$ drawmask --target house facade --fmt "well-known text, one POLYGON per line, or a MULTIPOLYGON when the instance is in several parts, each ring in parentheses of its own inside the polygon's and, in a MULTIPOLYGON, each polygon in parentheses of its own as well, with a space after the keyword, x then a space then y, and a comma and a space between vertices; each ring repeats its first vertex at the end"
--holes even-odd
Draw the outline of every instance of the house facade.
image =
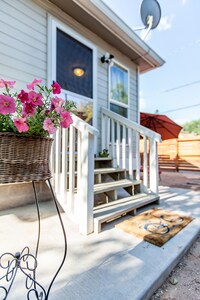
MULTIPOLYGON (((139 139, 141 135, 145 140, 150 137, 153 151, 151 162, 151 171, 152 179, 148 179, 148 170, 144 175, 144 186, 148 180, 152 191, 157 192, 157 169, 155 141, 159 142, 159 136, 139 125, 139 75, 160 66, 165 62, 100 0, 70 0, 66 1, 58 0, 17 0, 13 1, 5 0, 0 0, 1 8, 0 29, 0 60, 1 64, 0 73, 0 78, 17 81, 16 87, 19 91, 35 78, 43 79, 43 83, 49 85, 55 80, 61 84, 63 98, 67 100, 74 100, 77 106, 77 116, 81 118, 74 117, 73 130, 65 137, 65 133, 58 133, 55 139, 54 154, 52 158, 53 180, 56 194, 62 205, 73 219, 79 222, 82 233, 91 233, 94 228, 93 196, 94 174, 94 156, 104 149, 108 149, 110 155, 113 159, 113 167, 126 169, 129 174, 130 179, 134 179, 131 170, 136 170, 136 176, 139 180, 139 139), (81 194, 81 189, 85 189, 84 198, 81 194), (69 157, 64 157, 62 153, 68 153, 69 157), (78 149, 83 154, 78 155, 78 149)), ((144 162, 147 171, 147 161, 145 157, 144 162)))

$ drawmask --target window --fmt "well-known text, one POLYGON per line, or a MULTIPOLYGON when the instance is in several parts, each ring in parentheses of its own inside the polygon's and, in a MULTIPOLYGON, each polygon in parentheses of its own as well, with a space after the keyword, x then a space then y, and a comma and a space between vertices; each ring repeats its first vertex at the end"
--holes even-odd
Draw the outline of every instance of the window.
POLYGON ((69 35, 57 28, 57 56, 56 61, 57 65, 56 72, 56 78, 59 83, 62 87, 64 89, 72 92, 89 98, 93 98, 93 69, 92 65, 93 55, 92 49, 83 44, 69 35), (74 74, 74 70, 79 67, 83 72, 83 76, 78 76, 74 74))
POLYGON ((110 109, 115 112, 125 117, 128 117, 128 70, 127 70, 116 63, 114 63, 110 68, 110 79, 109 77, 110 83, 110 89, 109 93, 110 101, 110 109))
MULTIPOLYGON (((126 118, 128 118, 128 70, 127 70, 116 63, 114 63, 114 64, 110 66, 109 87, 110 86, 109 92, 110 104, 110 110, 126 118)), ((116 142, 117 140, 117 126, 115 122, 114 127, 114 138, 116 142)), ((120 142, 122 142, 123 136, 123 130, 121 126, 120 127, 120 142)), ((128 132, 126 129, 126 136, 125 138, 127 143, 128 137, 128 132)))
POLYGON ((110 110, 116 113, 117 113, 122 116, 127 118, 127 108, 122 107, 118 105, 116 105, 112 103, 110 103, 110 110))

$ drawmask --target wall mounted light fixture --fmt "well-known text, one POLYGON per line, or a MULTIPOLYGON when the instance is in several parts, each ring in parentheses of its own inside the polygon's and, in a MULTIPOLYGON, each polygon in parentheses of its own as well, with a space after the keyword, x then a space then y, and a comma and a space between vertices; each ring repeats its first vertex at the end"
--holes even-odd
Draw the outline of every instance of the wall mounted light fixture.
POLYGON ((101 58, 102 59, 100 59, 102 63, 106 63, 110 64, 111 63, 113 58, 114 58, 114 55, 113 55, 109 53, 105 53, 101 58))
POLYGON ((80 67, 74 67, 73 70, 74 75, 78 77, 79 77, 83 76, 85 72, 84 68, 80 67))

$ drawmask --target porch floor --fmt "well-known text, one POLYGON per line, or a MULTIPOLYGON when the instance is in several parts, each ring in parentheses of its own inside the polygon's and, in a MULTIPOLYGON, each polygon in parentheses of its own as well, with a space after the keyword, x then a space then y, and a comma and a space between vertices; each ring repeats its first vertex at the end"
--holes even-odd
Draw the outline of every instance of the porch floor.
MULTIPOLYGON (((68 241, 68 252, 66 261, 53 286, 49 299, 53 300, 64 299, 72 300, 77 299, 86 300, 109 300, 113 299, 130 300, 148 299, 151 295, 165 279, 184 253, 191 245, 200 232, 200 192, 184 189, 164 187, 160 188, 160 205, 155 206, 194 217, 193 221, 161 248, 155 246, 115 228, 115 224, 132 216, 127 216, 104 225, 100 234, 92 234, 88 236, 81 236, 78 232, 78 226, 74 224, 62 213, 68 241)), ((14 253, 21 250, 27 245, 32 249, 36 241, 37 224, 34 204, 22 207, 0 211, 0 255, 6 251, 14 253)), ((63 241, 57 217, 52 203, 48 202, 41 203, 42 219, 41 226, 42 230, 41 243, 38 259, 39 264, 38 269, 37 280, 46 287, 51 280, 62 257, 63 241)), ((18 300, 26 299, 23 277, 18 276, 11 292, 9 299, 18 300)), ((138 210, 138 214, 156 205, 149 205, 138 210)))

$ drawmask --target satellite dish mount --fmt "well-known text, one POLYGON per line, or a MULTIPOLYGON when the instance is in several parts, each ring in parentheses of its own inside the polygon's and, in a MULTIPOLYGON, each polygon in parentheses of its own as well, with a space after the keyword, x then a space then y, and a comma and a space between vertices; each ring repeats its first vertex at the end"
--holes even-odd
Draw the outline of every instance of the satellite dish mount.
POLYGON ((137 29, 134 30, 137 30, 146 29, 143 36, 142 37, 143 41, 146 38, 150 31, 150 30, 155 29, 158 25, 160 21, 161 17, 161 9, 159 4, 157 0, 143 0, 140 7, 140 11, 141 19, 145 27, 137 29))

